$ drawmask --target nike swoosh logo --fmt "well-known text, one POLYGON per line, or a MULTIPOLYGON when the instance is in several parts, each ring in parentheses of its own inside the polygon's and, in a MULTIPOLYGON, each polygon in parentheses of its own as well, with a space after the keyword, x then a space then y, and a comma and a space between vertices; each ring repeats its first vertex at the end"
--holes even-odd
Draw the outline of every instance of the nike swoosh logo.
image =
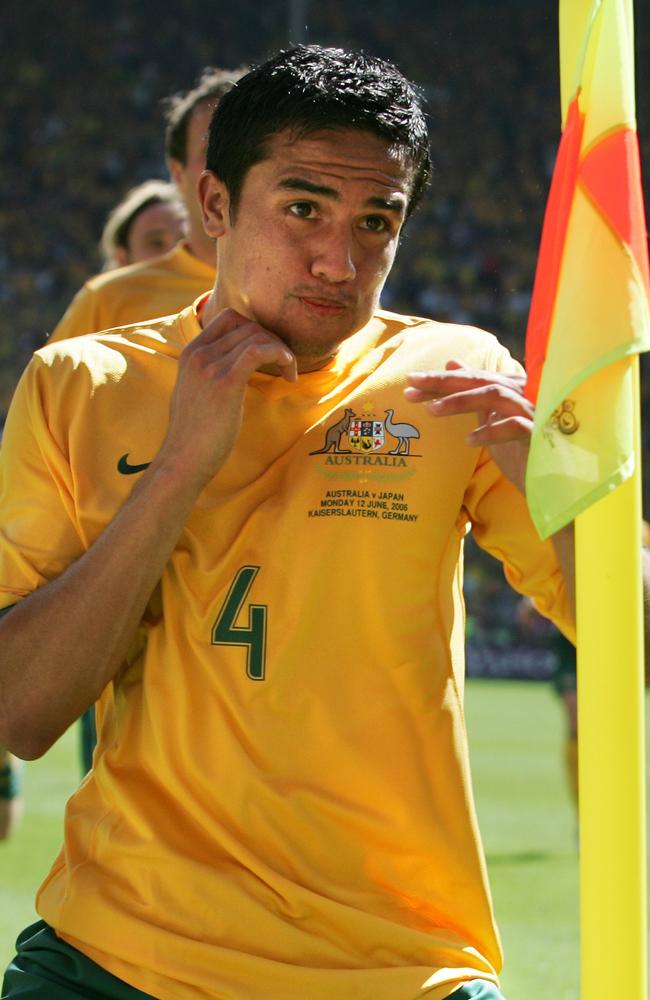
POLYGON ((119 458, 117 465, 117 471, 123 475, 132 475, 143 471, 147 469, 151 463, 150 462, 139 464, 130 464, 128 461, 128 452, 119 458))

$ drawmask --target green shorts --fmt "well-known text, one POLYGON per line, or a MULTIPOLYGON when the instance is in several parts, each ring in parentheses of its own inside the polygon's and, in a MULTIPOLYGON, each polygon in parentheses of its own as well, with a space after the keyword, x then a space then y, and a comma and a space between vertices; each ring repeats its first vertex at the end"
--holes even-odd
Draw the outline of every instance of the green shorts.
POLYGON ((2 1000, 9 998, 52 1000, 70 1000, 75 997, 97 1000, 156 1000, 150 996, 140 991, 114 976, 73 947, 57 937, 53 929, 43 921, 38 921, 25 929, 19 936, 16 943, 17 954, 6 970, 2 991, 2 1000))
POLYGON ((80 719, 80 751, 82 774, 82 778, 91 770, 93 762, 93 755, 97 740, 95 716, 95 706, 93 705, 83 713, 80 719))
POLYGON ((3 751, 2 754, 2 762, 0 765, 0 799, 7 800, 11 800, 17 797, 21 794, 22 786, 22 762, 13 760, 3 751))
POLYGON ((505 1000, 503 995, 494 984, 483 980, 474 980, 455 991, 449 996, 448 1000, 505 1000))
MULTIPOLYGON (((148 994, 143 993, 107 971, 57 936, 52 928, 43 921, 39 921, 23 930, 16 942, 17 955, 6 970, 2 991, 2 1000, 39 998, 43 1000, 68 1000, 75 997, 97 1000, 156 1000, 148 994)), ((449 1000, 505 1000, 493 984, 477 980, 465 985, 451 995, 449 1000)))
POLYGON ((550 647, 554 655, 554 668, 551 680, 558 695, 576 691, 577 685, 576 660, 576 650, 572 643, 557 630, 550 643, 550 647))

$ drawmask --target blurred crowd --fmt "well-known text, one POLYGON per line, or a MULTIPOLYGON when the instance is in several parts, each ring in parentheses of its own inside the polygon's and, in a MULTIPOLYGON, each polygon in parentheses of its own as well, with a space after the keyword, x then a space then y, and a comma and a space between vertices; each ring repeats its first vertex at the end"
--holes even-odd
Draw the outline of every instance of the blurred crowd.
MULTIPOLYGON (((517 358, 523 359, 524 334, 543 215, 560 127, 557 45, 557 5, 544 0, 502 0, 495 6, 476 0, 432 4, 426 0, 330 0, 324 5, 311 0, 241 0, 235 5, 207 5, 198 0, 143 0, 135 6, 126 0, 72 0, 61 7, 42 0, 28 0, 3 14, 4 98, 0 112, 0 226, 0 420, 8 406, 14 385, 32 350, 42 345, 82 282, 102 268, 97 241, 109 211, 130 187, 150 177, 166 178, 161 100, 172 92, 190 88, 204 66, 235 67, 256 62, 271 51, 296 40, 362 48, 393 60, 424 89, 431 118, 434 180, 421 211, 407 224, 398 261, 382 298, 387 309, 481 326, 497 334, 517 358)), ((637 3, 637 101, 642 154, 650 170, 650 8, 637 3)), ((509 600, 482 561, 474 560, 468 582, 478 609, 470 624, 479 639, 484 626, 480 607, 490 604, 491 638, 498 636, 501 605, 505 622, 512 620, 509 600)), ((644 451, 650 458, 650 435, 644 430, 644 451)))

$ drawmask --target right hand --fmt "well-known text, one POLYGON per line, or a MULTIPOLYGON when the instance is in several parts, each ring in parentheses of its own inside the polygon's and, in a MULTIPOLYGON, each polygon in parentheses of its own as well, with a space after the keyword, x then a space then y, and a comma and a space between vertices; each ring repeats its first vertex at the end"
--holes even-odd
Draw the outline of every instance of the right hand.
POLYGON ((525 376, 515 372, 499 372, 469 369, 461 361, 449 360, 444 371, 414 372, 408 376, 408 385, 403 394, 411 402, 424 402, 429 412, 436 417, 472 413, 478 416, 478 424, 466 439, 469 446, 485 446, 505 476, 525 495, 525 477, 529 443, 533 426, 534 408, 524 395, 525 376))
POLYGON ((274 334, 232 309, 225 309, 208 322, 203 330, 183 351, 180 357, 178 377, 172 398, 168 433, 154 464, 172 471, 200 491, 225 462, 236 441, 240 429, 245 391, 251 375, 261 368, 277 366, 281 375, 290 382, 297 379, 296 360, 289 348, 274 334))

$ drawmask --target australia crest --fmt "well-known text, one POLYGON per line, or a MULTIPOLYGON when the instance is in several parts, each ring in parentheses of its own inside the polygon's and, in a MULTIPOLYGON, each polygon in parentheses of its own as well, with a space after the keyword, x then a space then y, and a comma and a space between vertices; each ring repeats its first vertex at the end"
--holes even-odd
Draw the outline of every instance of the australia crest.
POLYGON ((369 454, 377 452, 395 456, 411 456, 411 443, 420 438, 420 432, 413 423, 393 419, 395 415, 393 408, 384 410, 384 419, 378 419, 371 409, 357 414, 353 408, 346 408, 340 419, 335 421, 325 428, 323 447, 309 453, 312 455, 325 454, 349 455, 354 454, 369 454))

